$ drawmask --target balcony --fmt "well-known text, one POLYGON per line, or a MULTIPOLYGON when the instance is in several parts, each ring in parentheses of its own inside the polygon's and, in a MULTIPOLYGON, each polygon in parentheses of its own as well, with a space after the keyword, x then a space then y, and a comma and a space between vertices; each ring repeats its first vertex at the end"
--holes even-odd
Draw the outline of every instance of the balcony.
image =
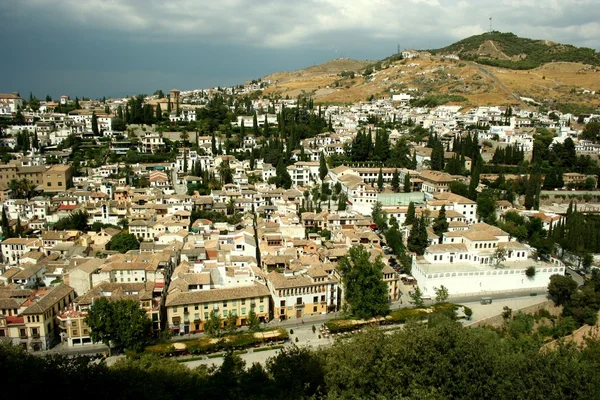
POLYGON ((32 336, 32 338, 37 339, 41 338, 40 337, 40 334, 38 333, 33 333, 32 336))
POLYGON ((305 306, 305 304, 303 303, 297 303, 295 304, 296 308, 304 308, 305 306))

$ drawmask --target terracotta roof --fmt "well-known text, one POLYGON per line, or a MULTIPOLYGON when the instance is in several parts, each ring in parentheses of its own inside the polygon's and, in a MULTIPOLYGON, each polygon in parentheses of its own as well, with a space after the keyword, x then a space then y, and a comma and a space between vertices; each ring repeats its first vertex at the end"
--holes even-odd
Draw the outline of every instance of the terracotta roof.
POLYGON ((21 315, 26 315, 39 314, 43 313, 50 309, 55 304, 62 299, 72 293, 74 293, 74 289, 64 284, 61 284, 57 286, 52 288, 39 300, 25 310, 21 315))
POLYGON ((255 282, 253 285, 240 287, 217 289, 204 290, 189 292, 184 292, 167 295, 166 306, 173 306, 204 303, 211 302, 216 302, 230 300, 244 299, 269 296, 269 289, 263 284, 255 282))

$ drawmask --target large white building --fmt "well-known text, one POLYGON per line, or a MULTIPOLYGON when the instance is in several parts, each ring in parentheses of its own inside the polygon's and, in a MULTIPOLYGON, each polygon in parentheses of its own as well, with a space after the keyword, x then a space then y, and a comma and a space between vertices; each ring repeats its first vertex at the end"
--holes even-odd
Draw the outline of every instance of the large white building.
POLYGON ((484 296, 496 293, 515 291, 534 291, 545 290, 552 275, 565 273, 564 265, 541 262, 530 258, 531 252, 529 247, 516 241, 511 241, 509 234, 496 227, 482 223, 473 225, 468 230, 459 230, 445 233, 441 244, 429 246, 424 255, 413 258, 412 273, 424 295, 435 297, 435 290, 443 285, 447 288, 451 296, 470 295, 479 295, 484 296), (534 267, 536 273, 532 276, 527 276, 526 272, 529 267, 534 267))

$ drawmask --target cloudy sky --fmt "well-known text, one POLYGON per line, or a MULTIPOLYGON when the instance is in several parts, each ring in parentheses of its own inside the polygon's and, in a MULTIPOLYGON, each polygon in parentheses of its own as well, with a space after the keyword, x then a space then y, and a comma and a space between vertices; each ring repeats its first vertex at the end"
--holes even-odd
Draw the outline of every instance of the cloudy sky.
POLYGON ((521 36, 549 40, 600 49, 600 0, 270 0, 25 0, 12 1, 0 0, 0 35, 2 39, 2 61, 0 65, 0 92, 18 91, 25 97, 31 90, 38 98, 47 94, 95 97, 150 93, 157 89, 189 89, 236 84, 277 71, 298 69, 339 57, 359 59, 380 59, 394 53, 398 44, 403 48, 434 48, 447 45, 465 37, 488 30, 489 16, 493 17, 493 30, 511 31, 521 36))

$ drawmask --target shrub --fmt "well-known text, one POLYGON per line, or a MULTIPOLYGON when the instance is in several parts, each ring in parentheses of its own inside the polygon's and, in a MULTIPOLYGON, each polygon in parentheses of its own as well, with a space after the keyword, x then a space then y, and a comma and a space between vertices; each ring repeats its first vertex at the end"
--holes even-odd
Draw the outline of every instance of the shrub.
POLYGON ((292 329, 290 329, 289 333, 292 334, 294 334, 294 330, 292 329))
POLYGON ((535 276, 536 272, 536 270, 534 266, 531 266, 526 269, 525 273, 528 278, 533 278, 535 276))

